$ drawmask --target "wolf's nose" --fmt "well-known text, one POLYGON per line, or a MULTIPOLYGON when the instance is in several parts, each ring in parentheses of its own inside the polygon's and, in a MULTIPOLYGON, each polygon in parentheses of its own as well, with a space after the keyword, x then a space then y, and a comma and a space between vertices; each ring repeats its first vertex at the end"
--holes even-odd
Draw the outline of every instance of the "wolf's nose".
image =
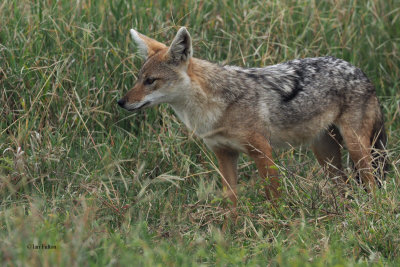
POLYGON ((119 106, 123 107, 123 105, 124 105, 126 101, 123 99, 119 99, 121 100, 117 100, 119 101, 117 102, 119 106))

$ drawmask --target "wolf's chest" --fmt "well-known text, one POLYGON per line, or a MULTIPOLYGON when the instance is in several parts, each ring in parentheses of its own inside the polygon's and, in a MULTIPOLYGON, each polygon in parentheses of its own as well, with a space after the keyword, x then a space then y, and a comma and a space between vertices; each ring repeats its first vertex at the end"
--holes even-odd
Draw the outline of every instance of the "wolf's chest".
POLYGON ((197 136, 202 137, 208 136, 213 134, 215 130, 214 127, 216 123, 219 119, 221 115, 221 111, 210 109, 201 109, 194 107, 196 106, 188 107, 182 109, 172 106, 179 119, 183 122, 188 129, 194 132, 197 136))

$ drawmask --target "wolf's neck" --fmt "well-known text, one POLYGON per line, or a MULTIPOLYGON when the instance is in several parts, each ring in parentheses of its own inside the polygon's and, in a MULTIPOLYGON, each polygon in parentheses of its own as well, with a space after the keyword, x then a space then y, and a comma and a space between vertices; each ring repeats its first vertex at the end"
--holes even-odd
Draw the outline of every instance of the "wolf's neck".
POLYGON ((191 82, 189 88, 184 92, 182 92, 182 97, 180 102, 170 103, 175 112, 188 128, 200 136, 206 135, 212 131, 214 125, 219 119, 225 107, 224 103, 221 99, 220 88, 225 86, 223 83, 223 75, 219 76, 224 69, 217 65, 203 60, 192 58, 188 68, 188 74, 191 82))
POLYGON ((222 66, 203 60, 193 58, 189 65, 188 72, 192 85, 204 94, 209 102, 216 102, 221 108, 225 108, 229 103, 234 102, 241 98, 245 95, 254 90, 255 86, 244 85, 244 81, 256 83, 253 77, 249 78, 246 74, 246 69, 234 66, 222 66))
POLYGON ((195 86, 199 86, 202 91, 211 97, 216 93, 222 89, 227 87, 226 83, 228 74, 224 68, 216 64, 203 60, 195 58, 191 58, 188 68, 188 74, 190 78, 193 85, 195 86))

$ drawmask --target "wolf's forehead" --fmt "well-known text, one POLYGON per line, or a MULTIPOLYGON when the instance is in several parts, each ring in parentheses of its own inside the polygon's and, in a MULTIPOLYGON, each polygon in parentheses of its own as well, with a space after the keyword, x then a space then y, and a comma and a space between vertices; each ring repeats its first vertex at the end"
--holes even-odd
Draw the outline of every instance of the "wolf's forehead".
POLYGON ((173 68, 170 64, 169 65, 167 60, 160 58, 162 57, 157 57, 157 54, 147 59, 145 63, 143 65, 139 73, 139 76, 146 75, 152 75, 150 74, 159 75, 170 75, 174 72, 173 68))

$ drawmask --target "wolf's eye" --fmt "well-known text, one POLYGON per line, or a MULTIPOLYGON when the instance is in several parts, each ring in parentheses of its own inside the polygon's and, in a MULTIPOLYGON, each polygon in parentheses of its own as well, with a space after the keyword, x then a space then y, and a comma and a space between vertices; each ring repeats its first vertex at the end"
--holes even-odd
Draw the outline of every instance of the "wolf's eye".
POLYGON ((156 78, 148 78, 144 81, 144 85, 149 85, 153 84, 156 80, 156 78))

